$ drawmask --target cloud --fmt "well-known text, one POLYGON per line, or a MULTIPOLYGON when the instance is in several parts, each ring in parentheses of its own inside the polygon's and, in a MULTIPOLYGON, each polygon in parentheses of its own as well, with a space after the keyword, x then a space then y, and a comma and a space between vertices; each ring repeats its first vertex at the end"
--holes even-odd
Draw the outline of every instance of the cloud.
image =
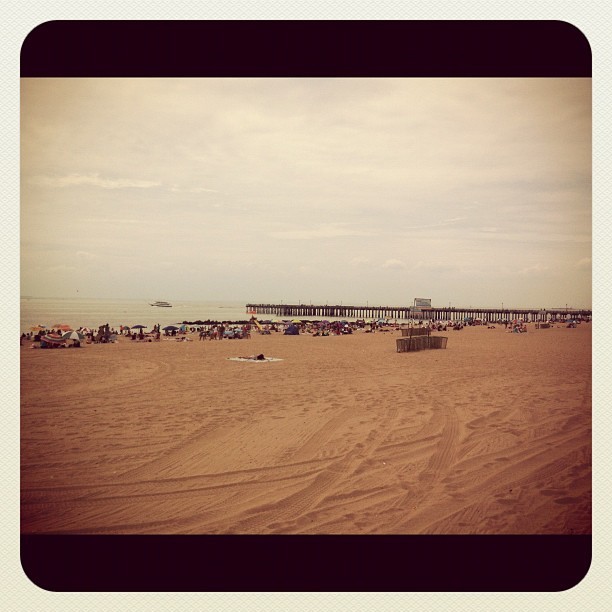
POLYGON ((81 175, 83 174, 70 174, 70 175, 54 177, 44 176, 38 176, 31 179, 32 183, 45 187, 52 188, 59 188, 88 185, 108 189, 141 188, 149 188, 161 186, 161 182, 130 179, 103 179, 97 174, 81 175))
POLYGON ((175 185, 170 188, 170 192, 189 193, 219 193, 218 190, 201 187, 187 188, 181 188, 175 185))
POLYGON ((300 230, 290 230, 271 232, 269 235, 275 238, 282 239, 312 240, 313 239, 323 239, 354 236, 369 236, 373 235, 371 232, 340 227, 336 225, 324 225, 314 229, 300 230))
POLYGON ((549 270, 549 267, 540 263, 538 263, 531 266, 522 269, 518 271, 518 274, 523 275, 538 275, 543 273, 549 270))
MULTIPOLYGON (((430 273, 434 273, 438 274, 445 273, 450 273, 457 274, 467 272, 463 264, 458 262, 433 262, 429 261, 427 262, 419 261, 410 268, 414 271, 422 270, 429 274, 430 273)), ((475 270, 474 266, 470 266, 469 270, 475 270)))
POLYGON ((406 264, 402 261, 397 259, 387 259, 382 265, 383 268, 394 269, 401 269, 406 268, 406 264))
POLYGON ((588 258, 583 258, 576 262, 575 267, 576 269, 581 270, 590 270, 592 266, 592 260, 589 256, 588 258))
POLYGON ((410 226, 403 229, 408 230, 416 230, 433 228, 440 227, 444 227, 455 224, 466 219, 466 217, 458 217, 454 218, 448 219, 435 223, 431 224, 426 224, 415 226, 410 226))
POLYGON ((73 266, 67 266, 64 264, 60 264, 62 265, 54 266, 50 267, 46 269, 45 273, 51 274, 55 274, 65 272, 74 272, 78 269, 77 268, 73 266))
POLYGON ((85 251, 78 251, 77 250, 76 255, 78 259, 88 261, 92 261, 99 258, 96 255, 85 251))
POLYGON ((86 218, 82 220, 83 225, 109 224, 116 225, 120 224, 125 225, 152 225, 156 224, 156 220, 141 219, 125 218, 121 218, 117 217, 115 218, 100 217, 96 218, 86 218))

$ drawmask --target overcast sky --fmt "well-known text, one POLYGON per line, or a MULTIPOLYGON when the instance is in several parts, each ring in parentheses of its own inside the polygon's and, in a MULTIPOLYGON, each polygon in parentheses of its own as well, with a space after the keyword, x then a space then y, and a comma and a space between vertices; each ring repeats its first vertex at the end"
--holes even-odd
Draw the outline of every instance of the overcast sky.
POLYGON ((99 297, 186 300, 410 305, 415 297, 431 298, 433 306, 591 307, 591 79, 216 79, 22 79, 21 294, 42 297, 99 297))

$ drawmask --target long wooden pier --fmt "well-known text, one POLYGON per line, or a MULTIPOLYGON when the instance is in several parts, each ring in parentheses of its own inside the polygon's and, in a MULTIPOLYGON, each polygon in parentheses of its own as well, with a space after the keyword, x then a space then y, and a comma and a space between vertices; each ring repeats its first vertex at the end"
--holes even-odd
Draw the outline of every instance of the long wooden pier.
POLYGON ((286 318, 296 318, 303 317, 323 319, 329 318, 382 319, 398 320, 421 319, 439 321, 451 321, 471 319, 480 319, 484 322, 490 322, 519 319, 526 321, 539 322, 554 319, 577 318, 592 318, 592 311, 585 309, 560 308, 542 309, 507 308, 459 308, 453 307, 431 308, 420 308, 396 306, 375 306, 288 304, 254 304, 250 303, 245 305, 248 314, 269 315, 286 318))

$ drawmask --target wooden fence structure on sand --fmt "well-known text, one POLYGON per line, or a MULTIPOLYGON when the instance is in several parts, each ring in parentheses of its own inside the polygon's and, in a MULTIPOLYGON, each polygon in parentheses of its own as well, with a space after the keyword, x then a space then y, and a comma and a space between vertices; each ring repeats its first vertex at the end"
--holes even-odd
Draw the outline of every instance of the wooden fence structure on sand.
POLYGON ((445 349, 449 338, 441 336, 430 336, 430 328, 411 328, 407 329, 403 329, 401 338, 396 339, 396 352, 409 352, 427 349, 445 349))
POLYGON ((419 327, 417 328, 413 328, 401 329, 401 333, 403 337, 426 336, 430 336, 430 329, 427 327, 419 327))

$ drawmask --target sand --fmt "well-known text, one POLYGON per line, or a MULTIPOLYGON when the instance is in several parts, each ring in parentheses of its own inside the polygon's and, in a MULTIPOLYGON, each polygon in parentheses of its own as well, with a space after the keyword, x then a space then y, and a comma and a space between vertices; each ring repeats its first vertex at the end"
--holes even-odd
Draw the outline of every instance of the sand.
POLYGON ((435 334, 448 336, 447 349, 398 354, 394 348, 399 331, 324 337, 255 334, 248 340, 199 341, 195 333, 192 342, 135 343, 122 338, 118 343, 63 350, 21 350, 21 533, 151 534, 590 534, 591 530, 591 325, 583 323, 573 330, 561 326, 543 330, 530 325, 528 334, 509 334, 502 328, 471 327, 435 334), (232 361, 227 358, 261 353, 281 360, 262 363, 232 361))

